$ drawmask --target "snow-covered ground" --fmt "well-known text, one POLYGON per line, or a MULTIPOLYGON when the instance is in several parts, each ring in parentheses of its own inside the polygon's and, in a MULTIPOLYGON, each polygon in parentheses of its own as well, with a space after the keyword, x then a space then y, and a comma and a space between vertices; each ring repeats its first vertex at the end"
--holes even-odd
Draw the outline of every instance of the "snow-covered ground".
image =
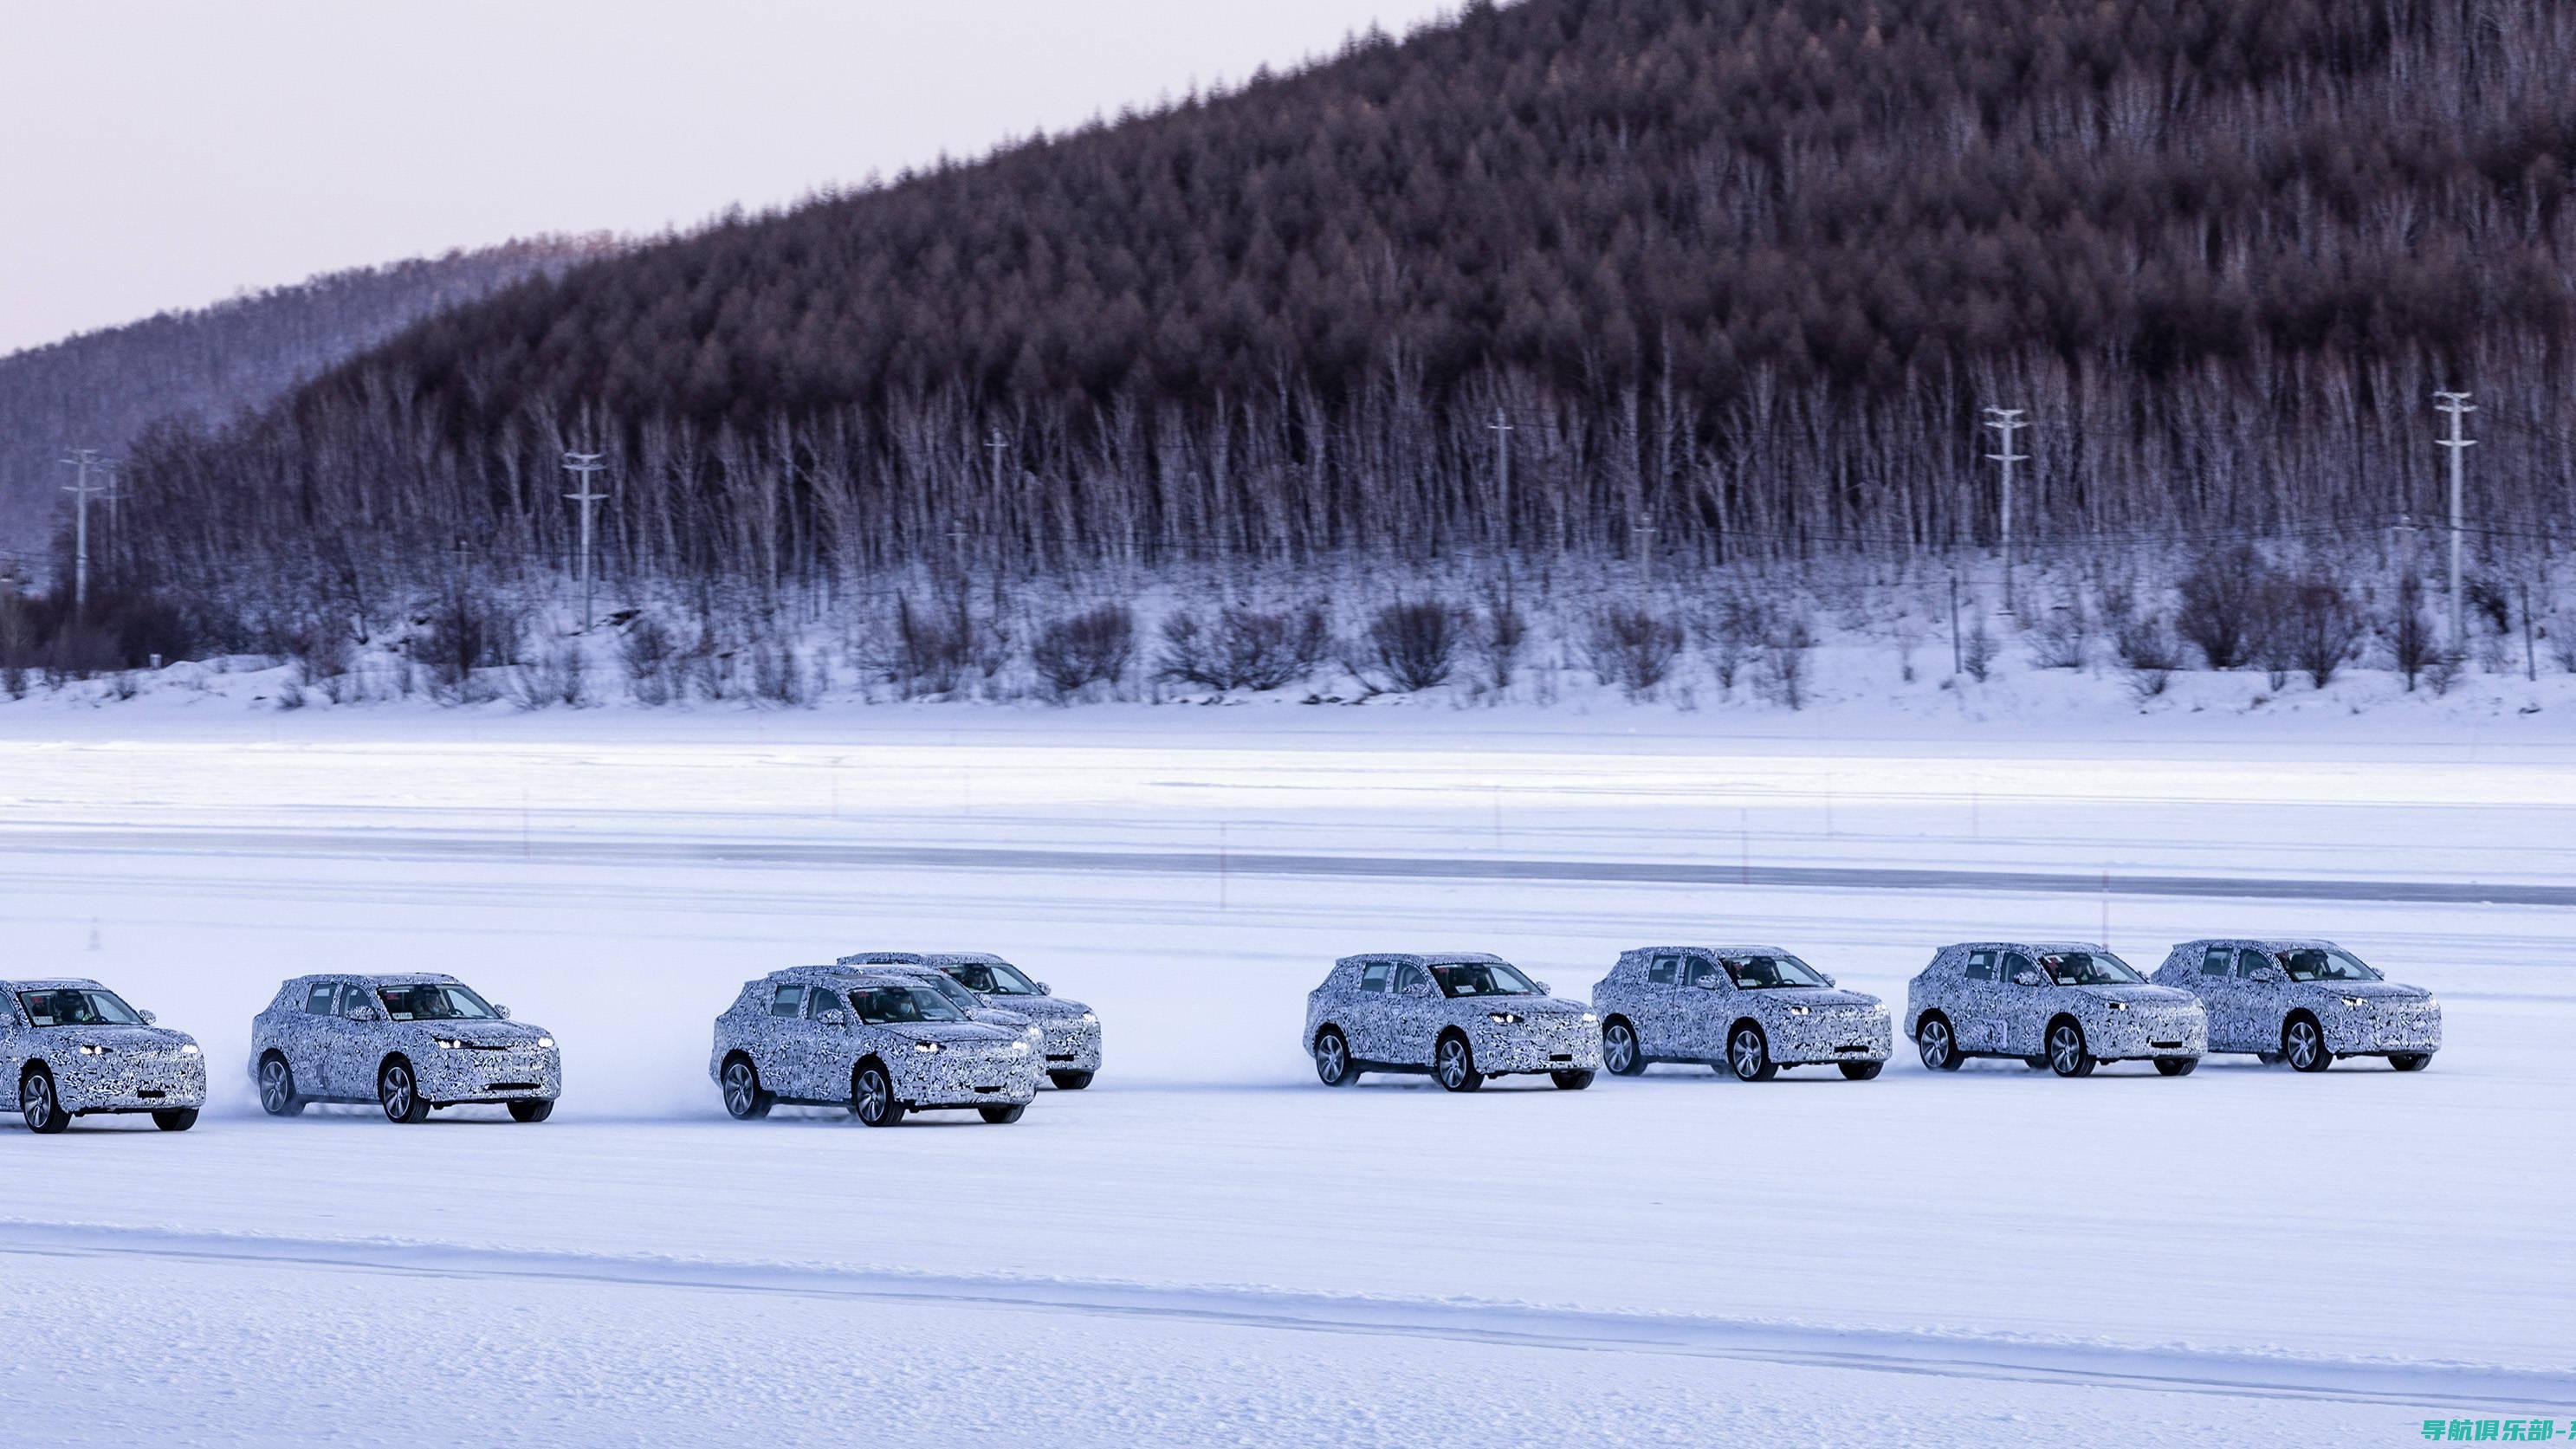
POLYGON ((189 714, 0 712, 0 891, 13 969, 94 974, 207 1043, 218 1096, 185 1137, 90 1120, 60 1139, 0 1129, 0 1287, 15 1351, 0 1363, 0 1440, 54 1441, 821 1442, 867 1434, 1066 1443, 1752 1442, 2419 1441, 2424 1418, 2568 1417, 2576 1402, 2576 1269, 2566 1159, 2576 1017, 2567 857, 2576 750, 2541 731, 2318 727, 2168 738, 1987 728, 1839 738, 1691 716, 1272 710, 698 715, 189 714), (1579 995, 1624 944, 1711 938, 1779 940, 1861 989, 1896 997, 1936 943, 1982 933, 2101 936, 2143 966, 2184 936, 2231 930, 2325 933, 2444 998, 2449 1045, 2421 1077, 2358 1063, 2314 1079, 2223 1058, 2180 1081, 2125 1067, 2072 1083, 1996 1066, 1745 1086, 1677 1068, 1572 1094, 1506 1084, 1460 1099, 1409 1081, 1317 1088, 1295 1042, 1303 996, 1333 956, 1368 947, 1491 947, 1579 995), (818 1112, 733 1124, 704 1074, 709 1023, 746 976, 866 945, 997 948, 1104 1015, 1110 1063, 1091 1092, 1044 1095, 1016 1127, 927 1121, 879 1133, 818 1112), (356 1110, 261 1118, 241 1069, 249 1018, 284 975, 337 966, 451 969, 565 1040, 566 1104, 538 1128, 469 1111, 408 1131, 356 1110))

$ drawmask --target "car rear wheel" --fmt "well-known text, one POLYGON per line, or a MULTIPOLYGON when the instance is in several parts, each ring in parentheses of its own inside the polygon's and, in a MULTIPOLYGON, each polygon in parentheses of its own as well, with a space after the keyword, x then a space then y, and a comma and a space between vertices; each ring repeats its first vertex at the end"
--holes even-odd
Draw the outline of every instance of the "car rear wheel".
POLYGON ((1961 1063, 1952 1028, 1943 1015, 1935 1013, 1926 1017, 1918 1026, 1916 1035, 1920 1057, 1926 1068, 1939 1071, 1956 1071, 1961 1063))
POLYGON ((1470 1044, 1461 1036, 1451 1035, 1441 1039, 1435 1050, 1434 1077, 1444 1089, 1451 1092, 1471 1092, 1481 1087, 1485 1077, 1475 1069, 1470 1044))
POLYGON ((2399 1053, 2388 1056, 2388 1062, 2392 1069, 2402 1072, 2411 1072, 2420 1071, 2428 1065, 2432 1055, 2428 1053, 2399 1053))
POLYGON ((1737 1025, 1729 1040, 1728 1062, 1731 1071, 1741 1082, 1767 1082, 1777 1075, 1778 1067, 1768 1056, 1767 1042, 1759 1028, 1748 1022, 1737 1025))
POLYGON ((768 1116, 775 1098, 761 1089, 756 1069, 748 1059, 736 1056, 724 1065, 720 1078, 724 1103, 730 1115, 738 1120, 756 1120, 768 1116))
POLYGON ((1841 1073, 1849 1080, 1858 1081, 1872 1080, 1881 1074, 1884 1063, 1877 1061, 1847 1061, 1839 1064, 1841 1073))
POLYGON ((872 1127, 889 1127, 900 1123, 906 1112, 905 1104, 896 1100, 886 1068, 872 1061, 860 1065, 853 1074, 851 1112, 865 1125, 872 1127))
POLYGON ((2323 1072, 2332 1065, 2333 1056, 2326 1048, 2318 1022, 2303 1012, 2292 1017, 2284 1027, 2284 1055, 2295 1070, 2302 1072, 2323 1072))
POLYGON ((410 1125, 427 1121, 431 1105, 421 1096, 412 1067, 403 1058, 394 1058, 384 1063, 379 1072, 379 1101, 385 1116, 392 1122, 410 1125))
POLYGON ((2071 1020, 2061 1019, 2050 1026, 2047 1036, 2049 1068, 2059 1077, 2077 1077, 2090 1076, 2098 1062, 2089 1052, 2079 1025, 2071 1020))
POLYGON ((197 1122, 200 1109, 184 1108, 156 1110, 151 1115, 155 1126, 160 1130, 168 1132, 183 1132, 191 1129, 197 1122))
POLYGON ((986 1106, 979 1108, 980 1115, 986 1123, 996 1125, 1006 1125, 1017 1122, 1025 1111, 1025 1104, 986 1106))
POLYGON ((555 1104, 552 1100, 515 1100, 507 1104, 509 1113, 514 1121, 525 1124, 541 1123, 548 1120, 555 1104))
POLYGON ((1055 1089, 1066 1091, 1079 1091, 1088 1087, 1094 1079, 1094 1073, 1089 1071, 1054 1071, 1047 1074, 1055 1089))
POLYGON ((1361 1073, 1353 1065, 1346 1039, 1337 1028, 1327 1027, 1319 1032, 1314 1045, 1313 1056, 1319 1080, 1328 1087, 1346 1087, 1357 1081, 1361 1073))
POLYGON ((61 1106, 52 1077, 47 1070, 40 1066, 27 1071, 19 1083, 18 1096, 23 1119, 31 1132, 48 1135, 64 1132, 70 1123, 70 1114, 61 1106))
POLYGON ((2196 1069, 2199 1059, 2187 1057, 2162 1057, 2155 1059, 2156 1070, 2161 1074, 2168 1077, 2179 1077, 2189 1075, 2196 1069))
POLYGON ((1603 1066, 1616 1075, 1636 1075, 1642 1073, 1646 1065, 1633 1026, 1623 1018, 1614 1018, 1604 1025, 1602 1046, 1603 1066))
POLYGON ((1595 1079, 1595 1071, 1588 1069, 1575 1069, 1551 1072, 1550 1076, 1554 1085, 1561 1090, 1577 1091, 1587 1089, 1595 1079))
POLYGON ((296 1093, 293 1075, 288 1064, 282 1057, 272 1053, 261 1064, 258 1080, 259 1093, 263 1109, 272 1116, 287 1117, 299 1115, 306 1104, 296 1093))
POLYGON ((2256 1054, 2259 1063, 2268 1067, 2276 1067, 2281 1065, 2287 1060, 2283 1053, 2275 1051, 2263 1051, 2256 1054))

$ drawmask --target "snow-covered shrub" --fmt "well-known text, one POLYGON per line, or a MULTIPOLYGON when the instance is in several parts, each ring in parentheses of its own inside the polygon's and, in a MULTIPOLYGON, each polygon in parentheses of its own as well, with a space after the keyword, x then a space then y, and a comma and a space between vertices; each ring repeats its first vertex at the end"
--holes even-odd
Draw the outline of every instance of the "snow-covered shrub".
POLYGON ((1434 688, 1448 679, 1468 622, 1462 611, 1441 601, 1388 604, 1377 611, 1365 634, 1366 669, 1353 672, 1383 676, 1395 690, 1411 692, 1434 688))
POLYGON ((1471 639, 1485 666, 1485 681, 1497 692, 1509 690, 1516 675, 1518 661, 1528 638, 1529 625, 1507 581, 1488 587, 1484 609, 1471 639))
POLYGON ((2182 664, 2182 647, 2172 628, 2160 614, 2130 618, 2114 635, 2114 648, 2132 695, 2141 700, 2164 694, 2173 673, 2182 664))
POLYGON ((2400 576, 2393 615, 2386 630, 2392 664, 2403 679, 2407 690, 2413 693, 2423 672, 2433 663, 2439 651, 2434 628, 2424 606, 2425 591, 2421 575, 2410 567, 2400 576))
POLYGON ((750 651, 753 695, 760 700, 774 704, 801 706, 811 702, 812 690, 798 652, 791 643, 763 636, 754 642, 750 651))
POLYGON ((432 690, 448 702, 478 703, 495 697, 491 687, 477 677, 477 670, 515 664, 524 636, 524 620, 514 606, 502 597, 469 587, 453 588, 426 613, 424 631, 416 637, 413 657, 430 671, 432 690))
POLYGON ((1998 649, 1985 615, 1980 610, 1970 630, 1960 644, 1960 661, 1962 669, 1976 682, 1983 683, 1990 678, 1998 649))
POLYGON ((1809 652, 1817 642, 1813 626, 1803 609, 1778 610, 1764 639, 1758 669, 1758 684, 1765 696, 1793 711, 1801 709, 1808 698, 1809 652))
POLYGON ((1730 589, 1702 611, 1696 627, 1701 650, 1723 691, 1732 692, 1739 673, 1772 626, 1771 613, 1759 596, 1744 588, 1730 589))
POLYGON ((678 648, 667 627, 651 615, 638 615, 625 625, 619 643, 620 659, 631 696, 642 706, 666 706, 678 696, 679 684, 674 674, 678 648))
POLYGON ((2180 605, 2175 624, 2182 636, 2199 648, 2213 669, 2230 669, 2244 663, 2256 653, 2256 629, 2271 582, 2271 569, 2251 546, 2239 545, 2202 554, 2179 585, 2180 605))
POLYGON ((588 702, 587 662, 578 642, 565 640, 550 644, 531 661, 517 665, 512 674, 513 699, 522 709, 537 709, 559 704, 577 707, 588 702))
POLYGON ((2361 613, 2336 582, 2319 570, 2296 581, 2283 581, 2277 592, 2278 601, 2270 624, 2271 631, 2286 634, 2285 654, 2293 666, 2310 677, 2313 687, 2324 689, 2352 654, 2365 630, 2361 613))
POLYGON ((2031 650, 2034 664, 2043 669, 2081 669, 2087 661, 2090 624, 2080 594, 2071 594, 2043 615, 2030 631, 2031 650))
POLYGON ((1636 606, 1609 606, 1594 613, 1587 639, 1590 666, 1602 683, 1618 685, 1631 699, 1645 698, 1668 677, 1684 645, 1684 632, 1678 621, 1636 606))
POLYGON ((1124 679, 1136 653, 1136 624, 1133 612, 1126 605, 1111 603, 1057 619, 1044 626, 1030 645, 1030 661, 1040 683, 1057 703, 1066 702, 1097 684, 1114 688, 1124 679))
POLYGON ((1159 674, 1164 679, 1224 691, 1278 689, 1311 673, 1323 660, 1331 644, 1331 633, 1320 608, 1309 606, 1289 612, 1271 613, 1236 607, 1222 609, 1211 624, 1190 612, 1175 613, 1164 621, 1159 674))

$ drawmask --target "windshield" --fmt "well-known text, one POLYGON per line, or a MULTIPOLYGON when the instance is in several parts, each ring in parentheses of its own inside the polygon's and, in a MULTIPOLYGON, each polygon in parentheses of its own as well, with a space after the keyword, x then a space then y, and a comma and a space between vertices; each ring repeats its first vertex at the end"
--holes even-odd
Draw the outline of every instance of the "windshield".
POLYGON ((2382 979, 2377 971, 2339 948, 2301 948, 2275 953, 2290 981, 2297 982, 2374 981, 2382 979))
POLYGON ((943 965, 940 970, 975 993, 1003 996, 1039 996, 1035 983, 1007 963, 995 962, 962 962, 943 965))
POLYGON ((919 978, 919 985, 936 993, 949 1004, 961 1012, 970 1012, 980 1005, 971 993, 943 973, 933 971, 919 978))
POLYGON ((1536 986, 1513 966, 1499 962, 1460 962, 1456 963, 1432 964, 1429 968, 1446 996, 1451 998, 1538 994, 1536 986))
POLYGON ((20 992, 19 1001, 33 1027, 40 1028, 93 1025, 143 1025, 140 1015, 112 992, 96 988, 60 988, 49 990, 20 992))
POLYGON ((2110 953, 2065 952, 2042 955, 2037 959, 2050 980, 2059 985, 2070 986, 2142 983, 2144 979, 2136 970, 2110 953))
POLYGON ((400 1022, 469 1019, 496 1019, 497 1013, 473 991, 460 985, 428 983, 416 985, 383 987, 378 990, 389 1020, 400 1022))
POLYGON ((854 989, 850 993, 851 1006, 862 1022, 873 1025, 927 1022, 954 1022, 966 1020, 962 1013, 933 988, 904 985, 886 985, 854 989))
POLYGON ((1765 989, 1785 987, 1825 987, 1831 985, 1821 973, 1797 958, 1785 955, 1771 956, 1723 957, 1723 964, 1738 989, 1765 989))

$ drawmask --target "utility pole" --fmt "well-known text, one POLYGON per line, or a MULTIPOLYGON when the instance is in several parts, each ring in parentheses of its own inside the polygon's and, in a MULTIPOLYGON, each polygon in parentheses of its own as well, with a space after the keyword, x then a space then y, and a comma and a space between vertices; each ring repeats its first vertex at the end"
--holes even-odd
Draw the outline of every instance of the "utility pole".
POLYGON ((2004 570, 2005 609, 2014 608, 2013 470, 2016 463, 2027 461, 2029 455, 2014 452, 2014 433, 2030 424, 2022 419, 2023 409, 1991 407, 1984 408, 1989 420, 1984 425, 1998 431, 2000 452, 1986 456, 2001 466, 2000 528, 2004 570))
POLYGON ((577 491, 563 496, 580 504, 580 571, 583 603, 582 628, 585 634, 592 628, 593 506, 609 496, 592 488, 592 477, 605 470, 602 454, 566 451, 563 455, 563 468, 575 476, 577 491))
POLYGON ((1509 436, 1513 429, 1503 409, 1497 406, 1493 422, 1488 425, 1496 440, 1496 455, 1495 464, 1499 502, 1501 551, 1508 560, 1514 539, 1509 446, 1509 436))
POLYGON ((2444 391, 2435 393, 2437 410, 2449 416, 2449 437, 2436 441, 2449 452, 2449 581, 2451 623, 2450 638, 2454 659, 2466 657, 2463 571, 2464 458, 2466 450, 2476 444, 2464 434, 2465 415, 2478 409, 2467 400, 2473 395, 2465 391, 2444 391))
POLYGON ((76 469, 76 483, 64 486, 64 491, 72 493, 76 500, 75 561, 75 620, 85 616, 89 572, 88 509, 90 497, 106 490, 90 482, 91 469, 100 465, 96 450, 87 448, 70 449, 61 462, 76 469))

